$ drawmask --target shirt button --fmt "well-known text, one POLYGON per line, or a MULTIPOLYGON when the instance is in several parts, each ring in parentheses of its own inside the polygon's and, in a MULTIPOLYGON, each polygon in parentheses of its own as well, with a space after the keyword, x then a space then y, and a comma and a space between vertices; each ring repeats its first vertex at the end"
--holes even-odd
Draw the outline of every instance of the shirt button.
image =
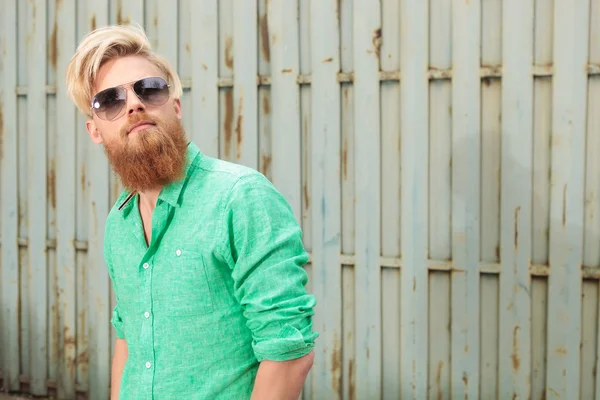
POLYGON ((177 249, 176 251, 176 255, 179 256, 181 256, 182 253, 180 249, 177 249))
POLYGON ((149 268, 149 264, 148 263, 144 263, 143 266, 144 269, 148 269, 149 268))
POLYGON ((145 318, 149 318, 150 314, 149 312, 145 312, 144 314, 145 318))
POLYGON ((146 362, 146 368, 151 368, 151 363, 150 362, 146 362))

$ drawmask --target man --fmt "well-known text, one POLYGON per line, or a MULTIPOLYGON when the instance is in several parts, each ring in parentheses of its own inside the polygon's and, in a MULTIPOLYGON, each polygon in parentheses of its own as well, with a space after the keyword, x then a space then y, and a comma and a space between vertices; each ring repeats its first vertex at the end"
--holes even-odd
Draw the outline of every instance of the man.
POLYGON ((317 333, 312 331, 312 317, 316 299, 305 291, 307 276, 303 268, 308 258, 302 244, 301 232, 286 201, 264 176, 251 169, 205 156, 194 144, 187 141, 181 122, 181 83, 175 71, 163 58, 153 52, 143 31, 132 27, 116 26, 98 29, 84 38, 69 64, 66 78, 69 95, 80 110, 88 116, 86 126, 92 142, 103 145, 109 161, 125 188, 106 220, 104 255, 117 300, 111 321, 117 336, 111 374, 111 399, 297 399, 313 362, 313 348, 317 333))

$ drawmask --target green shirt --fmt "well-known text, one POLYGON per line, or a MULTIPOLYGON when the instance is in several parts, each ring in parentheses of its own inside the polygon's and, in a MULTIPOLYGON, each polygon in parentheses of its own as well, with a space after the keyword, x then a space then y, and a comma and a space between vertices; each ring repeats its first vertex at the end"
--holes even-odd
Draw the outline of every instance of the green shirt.
POLYGON ((284 361, 301 357, 311 352, 318 334, 312 331, 315 297, 305 291, 307 275, 303 267, 309 258, 302 244, 301 231, 286 200, 264 176, 254 170, 203 155, 192 142, 188 147, 185 179, 163 187, 152 215, 152 236, 150 246, 146 244, 138 204, 138 196, 124 192, 109 214, 106 224, 104 253, 117 301, 111 321, 117 336, 127 340, 129 355, 121 380, 120 399, 246 399, 250 397, 260 360, 284 361))

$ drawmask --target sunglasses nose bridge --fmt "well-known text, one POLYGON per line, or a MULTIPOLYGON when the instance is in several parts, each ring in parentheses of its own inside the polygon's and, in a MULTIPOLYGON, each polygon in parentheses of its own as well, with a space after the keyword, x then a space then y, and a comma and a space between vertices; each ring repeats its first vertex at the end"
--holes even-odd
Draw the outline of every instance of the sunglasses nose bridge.
POLYGON ((125 102, 125 106, 128 114, 132 114, 135 111, 144 111, 146 107, 144 103, 134 89, 133 83, 123 88, 126 94, 125 102))

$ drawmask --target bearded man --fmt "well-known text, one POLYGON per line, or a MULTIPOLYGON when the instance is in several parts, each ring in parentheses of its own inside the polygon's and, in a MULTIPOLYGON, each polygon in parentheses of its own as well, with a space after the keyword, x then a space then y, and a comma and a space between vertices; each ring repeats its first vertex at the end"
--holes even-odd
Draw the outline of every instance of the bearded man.
POLYGON ((143 30, 129 26, 112 26, 94 30, 83 39, 69 64, 66 78, 69 95, 81 112, 88 116, 86 127, 92 142, 103 146, 109 162, 125 189, 107 216, 105 232, 104 256, 117 301, 111 320, 117 335, 111 371, 111 399, 297 399, 313 362, 313 346, 318 334, 311 329, 315 298, 305 290, 307 275, 303 267, 309 258, 302 244, 302 233, 286 200, 263 175, 254 170, 203 155, 198 147, 187 139, 181 121, 181 84, 176 72, 164 59, 153 51, 143 30))

